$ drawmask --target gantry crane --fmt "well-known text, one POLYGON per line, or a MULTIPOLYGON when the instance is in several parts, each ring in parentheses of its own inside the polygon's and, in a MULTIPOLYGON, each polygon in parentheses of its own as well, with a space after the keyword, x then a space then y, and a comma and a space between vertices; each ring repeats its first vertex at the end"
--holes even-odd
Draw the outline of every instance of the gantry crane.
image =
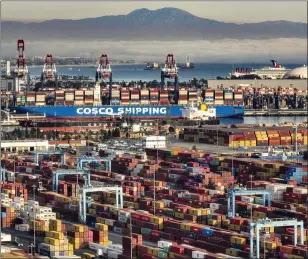
POLYGON ((53 191, 58 192, 59 176, 62 175, 77 175, 78 178, 78 175, 85 175, 87 179, 87 183, 86 186, 90 186, 90 172, 82 170, 70 169, 72 170, 59 170, 53 171, 52 181, 53 191))
POLYGON ((250 258, 255 258, 259 259, 260 257, 260 231, 262 228, 277 227, 282 227, 293 226, 294 228, 294 244, 296 247, 297 243, 297 227, 300 227, 300 242, 303 246, 304 244, 304 225, 303 221, 299 221, 296 219, 270 219, 266 218, 264 219, 260 219, 255 222, 250 222, 250 258), (254 248, 253 239, 254 241, 254 234, 256 237, 256 256, 255 256, 253 248, 254 248), (255 234, 254 232, 255 229, 255 234))
POLYGON ((108 57, 108 55, 106 54, 101 54, 99 61, 98 67, 97 69, 95 78, 96 84, 94 96, 94 101, 95 105, 101 105, 100 90, 100 86, 101 82, 105 81, 109 79, 109 102, 110 102, 112 94, 112 71, 108 57), (98 95, 99 93, 99 97, 98 95))
POLYGON ((47 54, 45 58, 44 63, 43 70, 41 74, 41 79, 42 87, 48 80, 49 82, 51 81, 55 83, 55 87, 57 88, 58 83, 58 79, 57 72, 55 64, 53 55, 51 54, 47 54))
POLYGON ((268 205, 269 206, 271 206, 271 192, 267 190, 256 190, 238 189, 229 189, 228 192, 227 196, 228 202, 228 217, 230 218, 235 216, 235 196, 241 195, 239 196, 246 195, 262 195, 263 199, 263 204, 265 207, 266 203, 266 197, 267 195, 268 205))
POLYGON ((116 193, 116 207, 119 208, 123 208, 123 191, 122 187, 118 186, 103 186, 101 187, 85 187, 79 190, 79 219, 81 223, 86 223, 86 219, 87 209, 86 211, 87 205, 87 199, 86 195, 89 193, 98 192, 111 191, 115 191, 116 193))
POLYGON ((111 163, 112 159, 111 157, 99 158, 89 157, 85 156, 79 159, 81 160, 78 161, 77 168, 79 170, 83 170, 83 163, 88 162, 106 162, 106 171, 111 171, 111 163))
MULTIPOLYGON (((15 75, 20 81, 28 86, 30 79, 28 68, 26 64, 26 59, 24 53, 25 48, 25 44, 23 39, 18 39, 17 42, 17 48, 18 54, 16 62, 15 71, 15 75)), ((18 84, 17 90, 18 89, 20 88, 18 84)))
POLYGON ((39 155, 61 155, 61 164, 64 165, 65 165, 66 158, 65 153, 66 152, 59 151, 55 150, 57 151, 35 151, 34 154, 34 162, 37 166, 38 165, 39 155))
POLYGON ((166 57, 165 65, 164 66, 161 70, 161 87, 162 89, 165 85, 165 78, 174 80, 174 90, 177 91, 178 77, 178 68, 176 64, 175 59, 173 54, 168 54, 166 57))

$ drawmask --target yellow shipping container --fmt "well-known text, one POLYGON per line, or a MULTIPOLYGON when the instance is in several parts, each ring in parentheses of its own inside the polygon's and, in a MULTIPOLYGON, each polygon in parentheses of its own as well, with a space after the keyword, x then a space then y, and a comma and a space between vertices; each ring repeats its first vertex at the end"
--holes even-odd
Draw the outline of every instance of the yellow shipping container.
POLYGON ((277 247, 277 243, 270 241, 265 241, 261 242, 261 248, 262 246, 263 248, 265 243, 265 246, 267 249, 276 249, 277 247))
POLYGON ((108 231, 108 225, 100 223, 96 223, 95 226, 96 229, 103 231, 108 231))
POLYGON ((182 219, 184 219, 184 213, 175 212, 175 218, 182 219))

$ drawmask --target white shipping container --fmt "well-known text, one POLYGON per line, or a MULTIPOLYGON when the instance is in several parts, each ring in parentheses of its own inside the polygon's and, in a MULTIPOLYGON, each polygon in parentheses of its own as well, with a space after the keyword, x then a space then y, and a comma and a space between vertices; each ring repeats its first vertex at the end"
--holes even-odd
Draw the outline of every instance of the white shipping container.
POLYGON ((17 224, 19 225, 15 225, 15 230, 21 231, 26 232, 24 231, 29 231, 29 224, 17 224))
POLYGON ((105 219, 105 224, 109 226, 113 226, 115 221, 116 220, 109 219, 105 219))
POLYGON ((205 256, 208 254, 203 252, 197 251, 193 251, 192 254, 192 258, 207 258, 205 256))
POLYGON ((298 187, 293 189, 293 193, 302 194, 307 194, 308 191, 307 188, 302 188, 298 187))
POLYGON ((158 240, 158 246, 159 248, 163 248, 170 247, 172 244, 172 242, 164 241, 160 240, 159 242, 158 240))

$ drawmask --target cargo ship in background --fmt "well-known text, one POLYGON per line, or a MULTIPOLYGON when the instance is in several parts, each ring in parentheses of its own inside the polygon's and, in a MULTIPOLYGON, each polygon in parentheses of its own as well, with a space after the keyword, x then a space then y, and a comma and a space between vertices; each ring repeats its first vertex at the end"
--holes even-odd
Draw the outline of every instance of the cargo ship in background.
POLYGON ((157 63, 147 63, 146 67, 142 70, 152 70, 159 69, 159 64, 157 63))
POLYGON ((236 68, 235 71, 229 74, 229 78, 232 79, 282 79, 285 74, 291 70, 292 69, 287 69, 286 67, 282 66, 275 60, 271 60, 273 66, 269 67, 265 67, 257 69, 253 68, 252 68, 250 72, 248 68, 236 68))
POLYGON ((179 66, 179 69, 183 70, 184 69, 195 69, 195 65, 194 64, 190 62, 190 58, 188 55, 186 58, 186 64, 183 66, 179 66))

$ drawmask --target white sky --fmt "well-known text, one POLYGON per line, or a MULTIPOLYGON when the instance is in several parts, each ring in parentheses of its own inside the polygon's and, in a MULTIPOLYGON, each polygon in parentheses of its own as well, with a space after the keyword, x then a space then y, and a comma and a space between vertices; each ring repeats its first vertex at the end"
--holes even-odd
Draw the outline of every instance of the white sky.
POLYGON ((54 19, 75 19, 113 15, 126 14, 136 9, 143 8, 147 8, 152 10, 167 7, 173 7, 183 9, 197 16, 220 21, 240 23, 279 20, 284 20, 307 23, 307 2, 305 1, 250 1, 227 1, 207 2, 184 0, 186 1, 132 1, 128 0, 116 1, 104 1, 100 0, 94 1, 87 0, 81 1, 48 0, 26 1, 5 0, 0 4, 2 5, 1 12, 2 20, 27 21, 38 21, 54 19))

